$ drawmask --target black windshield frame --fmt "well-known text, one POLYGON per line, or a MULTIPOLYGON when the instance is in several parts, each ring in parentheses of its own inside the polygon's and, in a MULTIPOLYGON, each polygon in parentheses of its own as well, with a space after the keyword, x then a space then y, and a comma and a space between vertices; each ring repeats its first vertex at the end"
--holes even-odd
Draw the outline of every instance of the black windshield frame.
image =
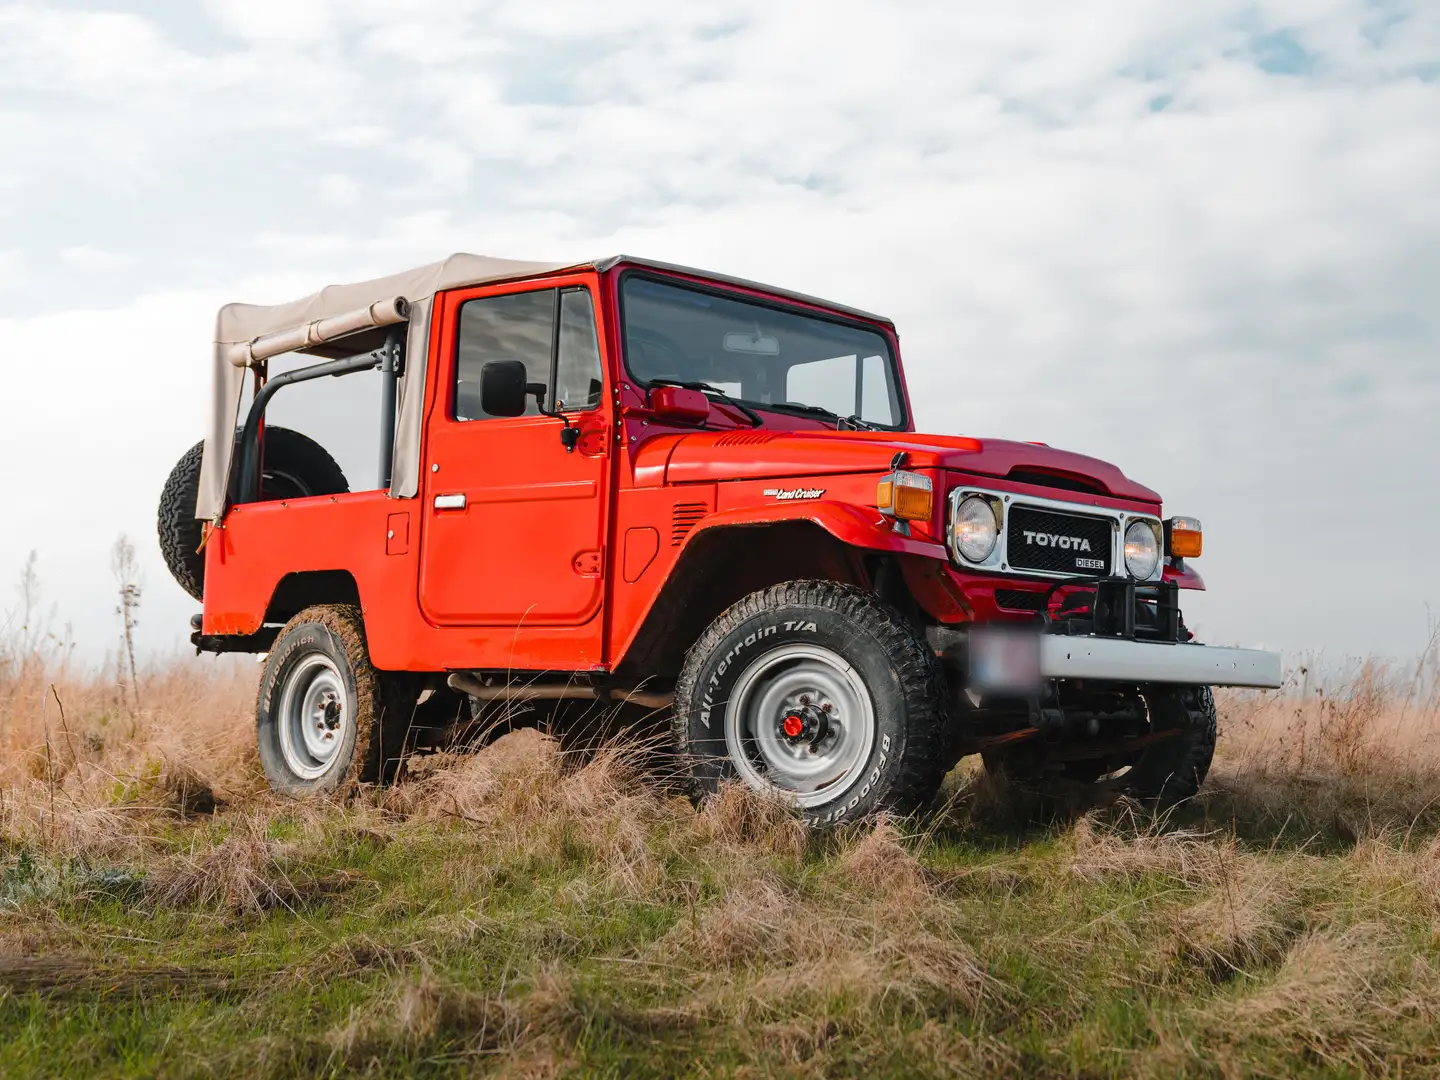
MULTIPOLYGON (((867 427, 881 431, 908 431, 910 426, 909 404, 892 336, 888 328, 866 321, 713 284, 641 269, 626 269, 620 273, 614 287, 618 323, 617 332, 624 371, 636 386, 649 390, 652 383, 634 372, 630 362, 627 318, 625 310, 625 283, 632 279, 647 281, 678 289, 712 296, 729 301, 753 305, 788 315, 824 322, 874 335, 881 342, 897 416, 893 424, 867 423, 867 427)), ((806 415, 778 404, 736 396, 736 400, 758 411, 793 417, 806 415)), ((822 415, 817 413, 812 417, 821 421, 822 415)))

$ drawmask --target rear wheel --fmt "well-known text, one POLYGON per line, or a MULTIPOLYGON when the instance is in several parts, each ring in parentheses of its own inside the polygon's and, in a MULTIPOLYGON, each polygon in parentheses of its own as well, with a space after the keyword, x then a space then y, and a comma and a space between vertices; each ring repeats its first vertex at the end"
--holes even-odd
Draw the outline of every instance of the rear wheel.
POLYGON ((754 789, 792 801, 810 825, 826 825, 885 811, 908 813, 928 803, 939 786, 944 768, 940 676, 932 653, 900 616, 871 593, 829 581, 791 582, 752 594, 722 614, 689 652, 676 691, 673 735, 696 797, 713 792, 724 779, 735 777, 754 789))
POLYGON ((345 790, 357 783, 381 781, 400 759, 411 715, 404 689, 410 681, 375 671, 369 660, 360 609, 342 605, 321 605, 301 611, 284 627, 267 658, 257 694, 257 733, 259 756, 268 781, 277 792, 302 797, 345 790))

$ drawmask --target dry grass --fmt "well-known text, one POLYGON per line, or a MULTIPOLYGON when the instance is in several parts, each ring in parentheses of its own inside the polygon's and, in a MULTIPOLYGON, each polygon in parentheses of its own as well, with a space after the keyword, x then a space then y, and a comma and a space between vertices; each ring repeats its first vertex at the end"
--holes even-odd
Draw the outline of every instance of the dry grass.
POLYGON ((1440 823, 1440 681, 1434 668, 1437 653, 1432 648, 1421 661, 1409 668, 1389 668, 1373 663, 1363 664, 1347 676, 1319 686, 1311 673, 1304 672, 1290 691, 1277 695, 1230 695, 1223 699, 1221 736, 1209 785, 1215 805, 1265 831, 1308 830, 1356 840, 1392 829, 1404 830, 1419 823, 1433 831, 1440 823), (1234 798, 1230 807, 1217 795, 1234 798))
POLYGON ((1428 679, 1364 668, 1342 687, 1223 699, 1221 745, 1212 782, 1196 803, 1160 817, 1126 804, 1037 818, 972 772, 951 781, 948 805, 920 821, 884 820, 818 838, 785 807, 730 785, 698 810, 654 780, 651 757, 633 745, 576 755, 537 731, 517 731, 474 753, 432 755, 403 784, 338 803, 278 801, 265 792, 253 751, 254 664, 185 660, 142 674, 137 704, 42 649, 0 654, 0 1074, 112 1074, 123 1053, 142 1074, 178 1052, 191 1072, 273 1075, 730 1075, 1379 1075, 1435 1073, 1440 985, 1440 712, 1428 679))

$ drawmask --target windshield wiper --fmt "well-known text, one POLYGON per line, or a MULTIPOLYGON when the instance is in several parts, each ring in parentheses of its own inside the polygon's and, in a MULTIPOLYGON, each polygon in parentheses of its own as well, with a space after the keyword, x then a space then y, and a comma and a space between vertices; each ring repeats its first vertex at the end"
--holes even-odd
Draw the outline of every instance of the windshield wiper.
POLYGON ((699 391, 716 398, 736 408, 750 420, 752 427, 762 427, 764 422, 763 418, 752 409, 711 384, 701 381, 686 381, 663 378, 649 379, 650 385, 664 385, 699 391))
POLYGON ((876 428, 856 415, 842 417, 832 410, 819 406, 795 402, 784 402, 780 403, 765 403, 764 408, 803 414, 827 417, 835 420, 837 430, 841 430, 843 425, 848 424, 855 430, 874 431, 876 428))

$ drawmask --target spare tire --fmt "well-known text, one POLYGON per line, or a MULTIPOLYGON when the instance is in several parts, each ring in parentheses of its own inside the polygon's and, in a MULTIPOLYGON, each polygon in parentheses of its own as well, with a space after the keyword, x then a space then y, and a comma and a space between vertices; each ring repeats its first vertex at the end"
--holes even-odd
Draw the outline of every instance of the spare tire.
MULTIPOLYGON (((197 600, 203 599, 204 555, 199 549, 203 535, 203 523, 195 518, 204 442, 194 445, 179 461, 167 479, 160 498, 157 520, 158 543, 170 573, 186 592, 197 600)), ((322 446, 307 436, 287 428, 272 426, 264 428, 264 455, 260 500, 288 499, 349 492, 348 483, 338 464, 322 446)))

